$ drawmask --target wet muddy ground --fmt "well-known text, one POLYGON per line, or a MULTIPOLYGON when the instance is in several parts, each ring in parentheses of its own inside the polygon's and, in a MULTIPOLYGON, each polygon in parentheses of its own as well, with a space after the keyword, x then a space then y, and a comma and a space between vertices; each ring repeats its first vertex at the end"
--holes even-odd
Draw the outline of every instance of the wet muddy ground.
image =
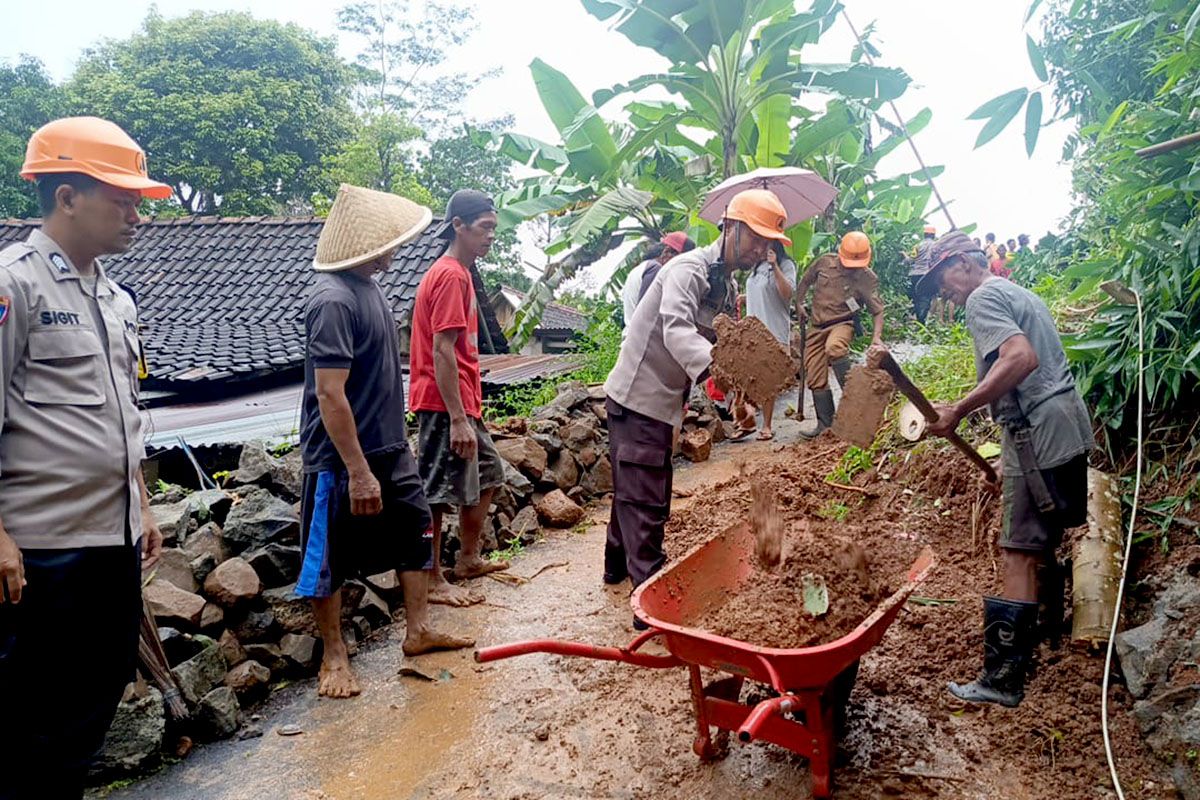
MULTIPOLYGON (((480 666, 466 653, 432 654, 411 663, 438 682, 400 676, 399 627, 354 660, 365 685, 363 696, 349 701, 317 701, 312 683, 284 688, 264 712, 263 738, 201 746, 187 760, 109 796, 118 799, 238 800, 265 797, 304 800, 551 800, 573 798, 684 800, 801 800, 810 796, 806 760, 768 744, 731 745, 725 758, 703 765, 690 750, 695 731, 685 673, 537 654, 480 666), (281 737, 276 730, 290 723, 304 730, 299 736, 281 737)), ((848 728, 835 774, 835 798, 851 800, 886 797, 1027 800, 1093 800, 1110 797, 1098 732, 1099 662, 1066 652, 1046 655, 1021 709, 970 710, 949 702, 944 681, 971 677, 979 665, 978 597, 994 581, 988 518, 959 528, 942 521, 968 514, 973 496, 943 475, 914 476, 913 495, 897 480, 893 492, 870 500, 810 483, 836 448, 825 439, 803 448, 751 442, 715 448, 713 460, 678 471, 676 486, 691 497, 676 500, 673 548, 743 515, 750 495, 737 478, 739 460, 752 463, 751 478, 772 482, 788 515, 812 514, 834 500, 871 521, 862 536, 931 538, 943 561, 921 592, 929 604, 909 604, 878 647, 865 658, 849 711, 848 728), (929 481, 959 491, 963 499, 940 503, 923 493, 929 481)), ((536 577, 522 587, 480 580, 490 606, 434 610, 438 623, 474 635, 482 645, 546 636, 607 645, 622 645, 634 637, 626 589, 601 585, 604 508, 586 533, 555 533, 515 560, 515 574, 536 577)), ((1119 689, 1115 695, 1117 745, 1127 782, 1141 798, 1172 797, 1138 742, 1119 689)))

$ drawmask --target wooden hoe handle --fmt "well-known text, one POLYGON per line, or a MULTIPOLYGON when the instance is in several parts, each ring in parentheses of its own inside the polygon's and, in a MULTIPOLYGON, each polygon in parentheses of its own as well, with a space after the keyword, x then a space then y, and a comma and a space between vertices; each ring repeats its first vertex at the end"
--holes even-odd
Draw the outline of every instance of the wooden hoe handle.
MULTIPOLYGON (((939 415, 921 391, 906 375, 890 353, 884 352, 878 357, 878 367, 888 373, 899 391, 906 396, 930 423, 936 420, 939 415)), ((998 483, 998 477, 992 465, 956 433, 952 432, 946 438, 971 461, 984 472, 989 482, 998 483)))

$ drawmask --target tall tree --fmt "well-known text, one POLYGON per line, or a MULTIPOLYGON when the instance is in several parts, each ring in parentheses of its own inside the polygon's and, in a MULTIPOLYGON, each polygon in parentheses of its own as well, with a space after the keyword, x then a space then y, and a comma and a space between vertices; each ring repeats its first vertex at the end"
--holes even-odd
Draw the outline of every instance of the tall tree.
POLYGON ((458 5, 434 2, 414 4, 407 0, 381 0, 377 2, 355 2, 341 7, 337 13, 339 30, 365 38, 365 46, 357 58, 359 86, 358 103, 363 108, 396 113, 410 124, 438 136, 452 133, 453 124, 448 120, 461 118, 461 105, 472 88, 491 73, 469 74, 445 69, 456 49, 464 45, 477 28, 472 9, 458 5))
POLYGON ((28 55, 22 55, 15 65, 0 64, 0 217, 33 217, 39 214, 36 196, 30 183, 19 177, 29 136, 41 125, 64 114, 65 104, 61 89, 55 85, 40 61, 28 55))
POLYGON ((155 175, 173 186, 178 202, 190 213, 256 214, 303 208, 317 193, 328 192, 328 176, 321 159, 340 148, 351 132, 351 113, 347 97, 352 75, 337 55, 335 40, 318 37, 298 26, 256 19, 246 13, 195 13, 169 21, 152 11, 140 31, 128 39, 107 42, 87 52, 67 88, 74 109, 115 120, 143 145, 155 175))

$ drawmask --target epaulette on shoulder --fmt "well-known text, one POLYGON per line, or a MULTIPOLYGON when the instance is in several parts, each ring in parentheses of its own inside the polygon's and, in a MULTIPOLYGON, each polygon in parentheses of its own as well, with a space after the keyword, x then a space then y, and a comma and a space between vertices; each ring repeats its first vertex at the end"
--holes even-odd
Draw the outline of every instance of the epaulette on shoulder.
POLYGON ((0 250, 0 267, 8 267, 24 258, 35 251, 34 247, 26 242, 15 242, 0 250))

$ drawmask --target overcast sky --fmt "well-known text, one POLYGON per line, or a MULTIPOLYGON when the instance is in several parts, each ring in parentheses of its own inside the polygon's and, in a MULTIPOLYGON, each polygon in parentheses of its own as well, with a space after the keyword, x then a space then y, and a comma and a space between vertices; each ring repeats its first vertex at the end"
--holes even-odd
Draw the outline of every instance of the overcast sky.
MULTIPOLYGON (((979 150, 972 149, 980 124, 964 119, 976 106, 1004 91, 1036 82, 1027 58, 1022 22, 1027 0, 923 0, 919 3, 890 0, 843 0, 859 29, 876 20, 875 42, 883 52, 881 64, 906 68, 915 84, 898 103, 906 119, 927 106, 933 110, 933 122, 916 140, 926 162, 947 167, 938 184, 959 227, 973 223, 1005 240, 1025 231, 1035 238, 1055 228, 1069 208, 1069 172, 1059 161, 1064 129, 1045 129, 1034 158, 1025 157, 1020 117, 1004 134, 979 150)), ((466 108, 469 117, 490 118, 512 113, 518 131, 554 142, 558 138, 537 97, 527 65, 537 56, 566 73, 587 97, 594 90, 666 65, 651 51, 636 47, 585 12, 578 0, 480 0, 474 5, 480 29, 454 59, 455 68, 473 73, 500 66, 501 76, 478 85, 466 108)), ((67 78, 85 48, 106 37, 125 37, 137 29, 152 4, 144 0, 100 3, 90 0, 55 0, 52 18, 41 3, 9 3, 4 16, 8 33, 0 42, 0 59, 11 60, 24 51, 41 59, 57 79, 67 78)), ((294 22, 325 35, 335 34, 335 0, 159 0, 156 7, 167 17, 195 10, 244 10, 261 17, 294 22)), ((805 51, 812 61, 846 61, 853 43, 850 31, 840 24, 815 47, 805 51)), ((917 169, 909 151, 903 147, 883 163, 883 172, 893 174, 917 169)), ((361 44, 344 35, 340 42, 344 57, 353 58, 361 44)), ((947 226, 943 216, 931 207, 927 220, 943 231, 947 226)), ((620 113, 619 102, 604 108, 608 115, 620 113)))

